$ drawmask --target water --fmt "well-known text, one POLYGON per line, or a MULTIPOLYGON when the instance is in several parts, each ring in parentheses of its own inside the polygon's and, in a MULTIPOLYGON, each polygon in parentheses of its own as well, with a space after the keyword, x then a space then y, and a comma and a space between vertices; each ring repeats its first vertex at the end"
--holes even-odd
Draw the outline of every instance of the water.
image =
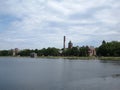
POLYGON ((28 58, 24 58, 4 57, 0 57, 0 90, 120 90, 120 61, 110 61, 90 60, 72 60, 56 59, 52 59, 28 58))

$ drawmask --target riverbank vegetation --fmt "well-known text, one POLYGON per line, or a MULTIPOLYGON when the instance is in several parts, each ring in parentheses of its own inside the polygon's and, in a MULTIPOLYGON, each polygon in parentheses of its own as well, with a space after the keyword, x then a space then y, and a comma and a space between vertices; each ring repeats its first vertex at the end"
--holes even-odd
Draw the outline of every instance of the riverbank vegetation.
MULTIPOLYGON (((66 58, 73 59, 95 59, 110 60, 120 60, 120 42, 116 41, 109 42, 103 41, 101 45, 100 46, 96 48, 96 56, 94 56, 90 57, 89 54, 89 47, 87 46, 82 46, 80 47, 78 46, 70 48, 63 49, 59 49, 54 47, 50 47, 41 49, 37 49, 33 50, 32 48, 32 50, 28 49, 21 50, 18 52, 14 52, 16 53, 15 56, 30 56, 30 53, 35 52, 33 53, 37 53, 38 57, 50 57, 48 58, 52 57, 53 59, 53 57, 68 59, 66 58)), ((13 56, 13 51, 11 50, 0 50, 0 56, 13 56)))
MULTIPOLYGON (((17 54, 16 52, 16 57, 17 55, 22 56, 30 56, 30 53, 34 52, 37 53, 38 56, 88 56, 88 46, 84 46, 80 47, 74 47, 69 49, 65 49, 65 50, 52 47, 53 48, 50 47, 46 49, 47 48, 39 49, 41 50, 37 49, 33 50, 28 49, 20 50, 17 54)), ((1 50, 0 52, 0 56, 12 56, 13 54, 12 50, 1 50)))
POLYGON ((97 49, 96 47, 97 56, 101 56, 112 57, 110 56, 115 57, 119 57, 120 55, 120 42, 115 41, 109 42, 107 42, 103 41, 101 47, 100 45, 97 49))

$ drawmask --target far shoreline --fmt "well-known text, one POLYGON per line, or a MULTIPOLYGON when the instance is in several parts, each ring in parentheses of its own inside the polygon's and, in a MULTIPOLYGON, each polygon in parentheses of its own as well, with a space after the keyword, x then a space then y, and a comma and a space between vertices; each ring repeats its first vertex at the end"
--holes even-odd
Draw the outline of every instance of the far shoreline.
MULTIPOLYGON (((54 59, 63 59, 76 60, 119 60, 120 62, 120 57, 111 57, 113 56, 107 57, 102 57, 104 56, 98 57, 93 56, 91 57, 85 57, 71 56, 38 56, 34 58, 41 58, 54 59)), ((30 56, 0 56, 0 58, 3 57, 12 57, 25 58, 30 58, 30 56)))

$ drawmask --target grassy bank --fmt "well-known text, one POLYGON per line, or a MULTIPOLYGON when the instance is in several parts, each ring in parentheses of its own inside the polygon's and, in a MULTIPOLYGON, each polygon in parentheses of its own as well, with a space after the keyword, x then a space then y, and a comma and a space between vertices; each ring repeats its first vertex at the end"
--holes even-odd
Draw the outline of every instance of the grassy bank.
POLYGON ((41 56, 37 58, 43 58, 54 59, 58 59, 62 58, 63 59, 76 60, 120 60, 120 57, 93 57, 95 56, 91 57, 84 57, 70 56, 41 56))
POLYGON ((83 57, 71 56, 41 56, 37 58, 42 58, 55 59, 66 59, 75 60, 73 59, 77 60, 75 59, 80 60, 92 60, 97 58, 95 57, 83 57))
POLYGON ((120 57, 100 57, 97 59, 102 60, 120 60, 120 57))

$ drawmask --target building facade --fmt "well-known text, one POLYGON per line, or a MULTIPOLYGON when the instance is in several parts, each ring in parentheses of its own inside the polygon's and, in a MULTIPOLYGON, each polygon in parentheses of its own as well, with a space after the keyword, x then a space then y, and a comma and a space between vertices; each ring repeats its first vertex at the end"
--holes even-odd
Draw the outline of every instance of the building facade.
POLYGON ((12 48, 12 52, 13 56, 17 56, 19 52, 19 49, 17 48, 13 49, 12 48))
POLYGON ((88 53, 89 51, 89 56, 96 56, 96 51, 94 47, 92 45, 91 47, 90 45, 89 49, 88 53))

